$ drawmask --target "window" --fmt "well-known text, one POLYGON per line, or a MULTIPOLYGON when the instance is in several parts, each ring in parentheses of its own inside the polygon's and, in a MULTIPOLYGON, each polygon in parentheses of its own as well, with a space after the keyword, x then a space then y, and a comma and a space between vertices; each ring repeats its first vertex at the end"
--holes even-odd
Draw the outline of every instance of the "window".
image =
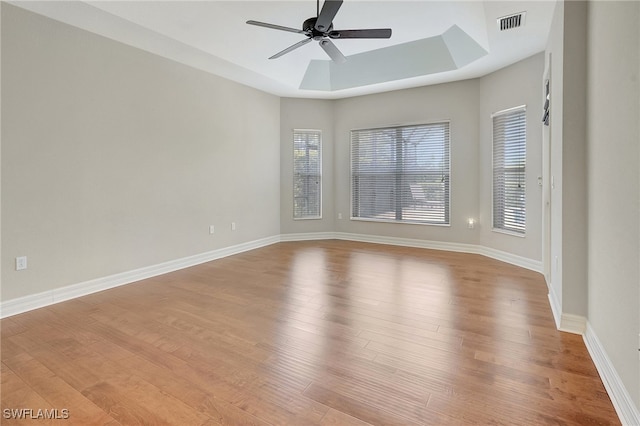
POLYGON ((521 235, 525 234, 526 213, 525 208, 525 171, 526 149, 526 108, 522 106, 497 113, 492 116, 493 124, 493 226, 494 230, 500 230, 521 235))
POLYGON ((294 219, 316 219, 321 218, 321 132, 318 130, 294 130, 294 219))
POLYGON ((449 122, 430 124, 351 131, 351 153, 352 219, 433 224, 449 224, 449 177, 450 163, 449 122))

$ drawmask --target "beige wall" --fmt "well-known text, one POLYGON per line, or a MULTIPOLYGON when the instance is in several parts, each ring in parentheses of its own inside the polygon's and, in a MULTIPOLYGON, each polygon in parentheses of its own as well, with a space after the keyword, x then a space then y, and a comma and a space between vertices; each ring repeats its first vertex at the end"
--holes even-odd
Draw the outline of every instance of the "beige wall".
POLYGON ((538 178, 542 173, 542 84, 542 77, 544 66, 544 54, 540 53, 480 79, 479 136, 479 187, 480 237, 480 244, 484 246, 540 261, 542 254, 542 221, 542 188, 538 183, 538 178), (526 233, 524 237, 514 236, 492 231, 492 157, 493 153, 491 113, 526 104, 526 179, 525 183, 526 195, 526 233))
MULTIPOLYGON (((4 111, 2 174, 3 222, 2 301, 278 234, 335 231, 471 244, 482 244, 539 261, 539 242, 531 238, 500 242, 511 238, 488 232, 491 220, 483 218, 480 196, 490 190, 490 180, 480 180, 487 151, 489 112, 501 107, 492 92, 511 94, 523 80, 529 100, 512 99, 518 104, 529 104, 534 118, 539 109, 540 60, 533 57, 485 78, 335 101, 277 98, 5 4, 3 24, 3 86, 2 106, 4 111), (387 224, 350 221, 349 135, 350 129, 386 125, 430 122, 451 119, 451 223, 450 227, 387 224), (319 220, 292 220, 291 132, 295 128, 321 129, 323 133, 323 218, 319 220), (14 271, 15 256, 29 256, 29 270, 14 271), (475 230, 467 229, 467 218, 481 219, 475 230), (208 234, 209 224, 217 226, 214 236, 208 234), (235 221, 239 230, 231 232, 230 222, 235 221)), ((528 221, 532 236, 540 223, 533 196, 528 221)), ((536 174, 536 154, 530 172, 536 174)), ((531 143, 540 137, 532 130, 531 143)))
POLYGON ((467 217, 477 217, 477 178, 478 164, 477 160, 478 138, 478 80, 465 81, 338 100, 335 104, 335 160, 334 164, 336 213, 342 213, 344 219, 336 221, 336 230, 342 232, 463 243, 476 242, 477 230, 468 230, 467 217), (380 223, 350 220, 350 130, 391 125, 437 122, 450 119, 451 197, 451 227, 423 225, 380 223))
POLYGON ((536 180, 541 173, 541 130, 543 54, 538 54, 482 78, 458 82, 331 101, 296 99, 283 99, 281 105, 282 128, 282 233, 330 231, 468 244, 478 244, 536 261, 541 261, 541 190, 536 180), (438 226, 350 221, 350 130, 393 125, 435 122, 449 119, 451 123, 451 226, 438 226), (527 105, 527 234, 524 239, 491 231, 491 163, 492 153, 491 130, 491 113, 518 105, 527 105), (313 128, 323 130, 324 149, 323 221, 292 221, 291 216, 292 203, 291 186, 291 131, 295 128, 313 128), (474 218, 478 223, 472 231, 467 226, 467 218, 474 218))
POLYGON ((565 5, 564 21, 563 78, 563 121, 562 152, 562 231, 563 235, 561 260, 562 264, 563 308, 564 312, 583 316, 587 316, 587 293, 586 289, 587 275, 587 190, 586 137, 586 83, 587 69, 586 56, 587 20, 587 3, 583 1, 567 1, 565 5))
POLYGON ((589 211, 588 228, 588 319, 634 402, 640 408, 640 363, 638 359, 638 340, 640 316, 640 172, 640 33, 638 23, 640 19, 640 2, 590 2, 589 6, 588 65, 588 207, 589 211))
POLYGON ((550 179, 553 183, 551 191, 551 246, 549 287, 558 313, 587 317, 587 191, 586 88, 587 68, 586 50, 587 26, 587 3, 583 1, 558 2, 546 51, 546 65, 550 70, 551 92, 551 114, 549 134, 550 140, 550 179))
POLYGON ((282 234, 317 232, 332 232, 335 226, 333 165, 334 161, 333 101, 324 100, 283 98, 281 102, 281 152, 281 230, 282 234), (313 129, 322 131, 322 219, 298 220, 293 219, 293 129, 313 129))
POLYGON ((549 285, 559 314, 583 316, 602 346, 599 350, 605 353, 622 383, 609 382, 621 396, 621 385, 628 392, 636 406, 640 407, 640 363, 638 359, 638 337, 640 330, 640 168, 640 56, 640 35, 637 24, 640 20, 640 4, 636 2, 593 2, 571 1, 557 4, 545 56, 551 82, 551 125, 548 132, 544 132, 544 140, 550 144, 548 167, 556 185, 550 190, 551 210, 551 259, 549 285))
MULTIPOLYGON (((1 195, 2 181, 2 158, 1 151, 2 153, 1 145, 2 137, 1 139, 2 129, 2 102, 0 102, 0 281, 2 278, 3 265, 2 258, 2 243, 1 245, 2 237, 2 199, 1 195)), ((2 74, 1 70, 2 56, 1 52, 2 50, 2 11, 3 9, 0 5, 0 99, 2 99, 2 74)), ((0 300, 2 300, 1 281, 0 283, 0 300)))
POLYGON ((563 61, 564 53, 564 1, 558 1, 556 6, 545 53, 545 69, 550 82, 550 125, 543 133, 543 145, 545 152, 543 159, 543 170, 548 173, 543 176, 547 199, 550 203, 548 217, 550 230, 549 255, 544 261, 551 263, 545 265, 545 269, 552 302, 560 315, 563 303, 562 266, 562 244, 563 240, 562 223, 562 148, 563 126, 563 108, 564 102, 563 95, 564 65, 563 61))
POLYGON ((103 38, 2 3, 2 297, 3 301, 269 236, 280 234, 280 111, 279 98, 103 38), (28 255, 28 270, 16 272, 14 266, 15 256, 28 255), (230 231, 231 221, 237 222, 237 232, 230 231), (209 225, 216 225, 215 235, 209 235, 209 225))

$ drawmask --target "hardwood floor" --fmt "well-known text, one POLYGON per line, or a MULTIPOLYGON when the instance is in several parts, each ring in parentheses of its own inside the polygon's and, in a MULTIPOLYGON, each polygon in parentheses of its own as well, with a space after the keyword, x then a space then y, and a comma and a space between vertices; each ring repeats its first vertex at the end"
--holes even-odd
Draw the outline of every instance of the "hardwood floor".
MULTIPOLYGON (((581 337, 556 331, 548 303, 546 285, 539 274, 476 255, 338 241, 319 241, 296 243, 281 243, 1 320, 2 409, 29 409, 68 410, 68 420, 38 420, 37 424, 303 425, 578 424, 620 424, 581 337)), ((36 421, 19 421, 3 418, 1 424, 32 424, 36 421)))

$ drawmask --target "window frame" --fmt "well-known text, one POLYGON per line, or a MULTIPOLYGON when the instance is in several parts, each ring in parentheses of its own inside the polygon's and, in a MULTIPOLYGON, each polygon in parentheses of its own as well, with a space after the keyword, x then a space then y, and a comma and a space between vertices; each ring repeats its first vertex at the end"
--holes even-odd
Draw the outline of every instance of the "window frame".
POLYGON ((527 167, 527 106, 524 104, 495 112, 491 114, 491 141, 492 145, 491 156, 491 226, 492 232, 523 238, 525 238, 527 233, 526 207, 527 193, 526 177, 527 167), (524 192, 523 208, 525 217, 522 232, 502 227, 496 227, 495 202, 495 146, 494 121, 496 117, 515 112, 520 110, 524 113, 524 126, 525 130, 524 145, 524 168, 523 172, 524 192))
POLYGON ((292 161, 293 159, 292 168, 293 175, 292 184, 292 212, 293 220, 297 221, 300 220, 319 220, 323 218, 322 214, 323 208, 323 175, 322 171, 323 167, 323 163, 322 158, 323 154, 322 145, 323 145, 322 130, 318 129, 299 129, 297 128, 292 130, 292 161), (296 203, 295 205, 296 196, 295 187, 297 174, 295 169, 296 135, 298 133, 316 133, 318 136, 318 174, 317 174, 319 183, 318 194, 318 215, 312 215, 296 217, 296 203))
POLYGON ((451 211, 452 187, 452 154, 451 150, 452 128, 450 119, 443 119, 425 122, 417 122, 401 124, 394 124, 382 126, 350 129, 349 160, 350 169, 349 176, 349 184, 350 190, 349 194, 350 214, 350 220, 363 222, 386 223, 409 225, 431 226, 442 227, 451 227, 451 211), (448 144, 448 160, 447 164, 448 178, 448 196, 444 204, 445 218, 446 222, 441 223, 412 220, 408 220, 386 219, 354 216, 354 190, 353 179, 354 167, 353 132, 366 131, 384 130, 424 126, 447 124, 448 144))

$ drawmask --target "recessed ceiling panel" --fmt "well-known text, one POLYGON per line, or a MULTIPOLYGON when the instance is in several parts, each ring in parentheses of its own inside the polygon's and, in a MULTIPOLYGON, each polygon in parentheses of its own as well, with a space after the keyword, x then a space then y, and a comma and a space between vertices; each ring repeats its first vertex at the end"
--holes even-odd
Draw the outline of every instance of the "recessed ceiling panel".
POLYGON ((299 89, 308 90, 331 91, 353 88, 455 70, 484 56, 488 53, 474 40, 455 24, 441 35, 422 39, 348 56, 345 63, 336 63, 329 60, 311 60, 299 89))
POLYGON ((459 69, 488 54, 488 52, 478 43, 465 32, 456 25, 454 25, 441 36, 448 49, 456 65, 456 69, 459 69))

